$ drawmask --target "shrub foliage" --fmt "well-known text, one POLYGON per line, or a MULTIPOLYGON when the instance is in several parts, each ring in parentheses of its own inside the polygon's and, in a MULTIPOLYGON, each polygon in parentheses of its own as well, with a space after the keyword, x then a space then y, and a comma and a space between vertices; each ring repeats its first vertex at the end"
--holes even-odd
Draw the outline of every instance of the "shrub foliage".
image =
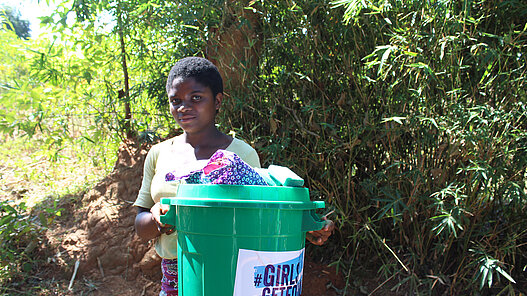
POLYGON ((527 132, 526 77, 527 47, 526 4, 518 2, 482 1, 381 1, 377 3, 354 1, 338 1, 331 3, 316 1, 281 1, 277 3, 261 3, 251 6, 261 18, 259 67, 254 69, 246 84, 234 89, 224 119, 258 147, 266 163, 281 163, 290 166, 307 180, 309 188, 335 208, 340 231, 336 244, 342 248, 342 257, 335 262, 349 272, 368 264, 369 257, 384 277, 397 279, 397 283, 417 293, 434 294, 439 292, 459 295, 483 289, 494 291, 512 291, 523 278, 527 261, 526 204, 527 132))

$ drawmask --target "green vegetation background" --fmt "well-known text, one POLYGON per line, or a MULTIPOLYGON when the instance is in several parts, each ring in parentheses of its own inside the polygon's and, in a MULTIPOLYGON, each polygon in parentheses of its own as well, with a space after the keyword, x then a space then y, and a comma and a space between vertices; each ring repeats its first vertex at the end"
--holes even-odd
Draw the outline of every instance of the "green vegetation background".
MULTIPOLYGON (((79 1, 60 3, 54 15, 41 19, 53 32, 46 38, 21 40, 4 24, 1 37, 0 132, 5 143, 30 142, 35 156, 61 163, 77 159, 103 171, 111 166, 117 145, 125 136, 151 142, 177 132, 166 108, 165 89, 166 74, 176 59, 194 54, 214 59, 226 77, 227 96, 218 123, 224 131, 245 139, 259 151, 264 166, 271 164, 287 165, 304 177, 314 199, 324 199, 334 211, 329 217, 337 222, 338 231, 325 248, 316 250, 347 276, 348 286, 357 285, 354 275, 374 270, 380 278, 394 280, 411 295, 515 295, 526 290, 527 248, 526 190, 527 164, 527 3, 520 0, 413 1, 399 0, 373 1, 340 0, 334 1, 174 1, 151 0, 129 1, 79 1)), ((2 278, 6 283, 13 273, 23 271, 25 251, 20 245, 45 224, 46 219, 32 220, 26 214, 25 205, 3 200, 0 223, 2 278)), ((34 181, 48 178, 20 163, 16 163, 34 181)), ((51 207, 48 220, 61 211, 51 207)))

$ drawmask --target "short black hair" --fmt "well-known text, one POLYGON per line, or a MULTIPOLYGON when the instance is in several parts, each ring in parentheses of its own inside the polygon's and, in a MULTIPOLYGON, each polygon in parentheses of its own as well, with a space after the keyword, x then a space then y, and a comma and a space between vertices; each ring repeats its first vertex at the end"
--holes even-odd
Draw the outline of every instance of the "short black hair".
POLYGON ((207 59, 199 57, 187 57, 177 61, 175 65, 171 69, 168 76, 166 88, 167 93, 175 78, 181 78, 185 79, 190 78, 194 78, 199 83, 210 88, 215 97, 218 93, 223 93, 223 80, 216 66, 207 59))

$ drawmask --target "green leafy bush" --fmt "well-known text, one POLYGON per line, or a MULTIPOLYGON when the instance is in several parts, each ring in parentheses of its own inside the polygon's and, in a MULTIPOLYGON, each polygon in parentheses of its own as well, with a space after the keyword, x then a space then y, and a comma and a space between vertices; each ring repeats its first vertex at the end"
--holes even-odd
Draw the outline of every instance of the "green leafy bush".
POLYGON ((332 4, 318 1, 257 3, 252 6, 262 18, 261 39, 263 43, 259 63, 247 84, 231 93, 233 100, 224 119, 258 147, 266 164, 281 163, 289 166, 306 178, 307 184, 315 196, 325 199, 336 209, 341 234, 335 243, 343 248, 341 257, 335 263, 350 275, 361 266, 377 266, 379 274, 398 283, 391 286, 394 290, 404 286, 408 293, 430 294, 445 293, 460 295, 483 289, 496 293, 503 289, 520 289, 525 283, 515 287, 527 263, 527 223, 522 213, 526 210, 527 126, 525 73, 527 37, 525 23, 525 4, 518 2, 385 1, 381 2, 336 1, 332 4), (234 119, 228 114, 243 114, 234 119), (347 24, 340 22, 344 14, 347 24), (378 258, 372 263, 366 258, 378 258))

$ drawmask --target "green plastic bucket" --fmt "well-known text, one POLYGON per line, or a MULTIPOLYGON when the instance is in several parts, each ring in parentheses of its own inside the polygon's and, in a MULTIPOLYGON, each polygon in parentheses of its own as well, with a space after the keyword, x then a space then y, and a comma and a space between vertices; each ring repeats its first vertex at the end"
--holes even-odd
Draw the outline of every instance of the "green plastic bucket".
POLYGON ((268 186, 212 185, 195 185, 185 184, 179 186, 176 198, 164 198, 160 202, 170 205, 170 210, 161 218, 161 222, 176 226, 177 231, 178 277, 179 296, 235 296, 270 295, 296 296, 301 294, 305 240, 306 231, 320 230, 326 223, 314 212, 319 208, 324 208, 324 201, 310 201, 308 189, 300 187, 268 186))

